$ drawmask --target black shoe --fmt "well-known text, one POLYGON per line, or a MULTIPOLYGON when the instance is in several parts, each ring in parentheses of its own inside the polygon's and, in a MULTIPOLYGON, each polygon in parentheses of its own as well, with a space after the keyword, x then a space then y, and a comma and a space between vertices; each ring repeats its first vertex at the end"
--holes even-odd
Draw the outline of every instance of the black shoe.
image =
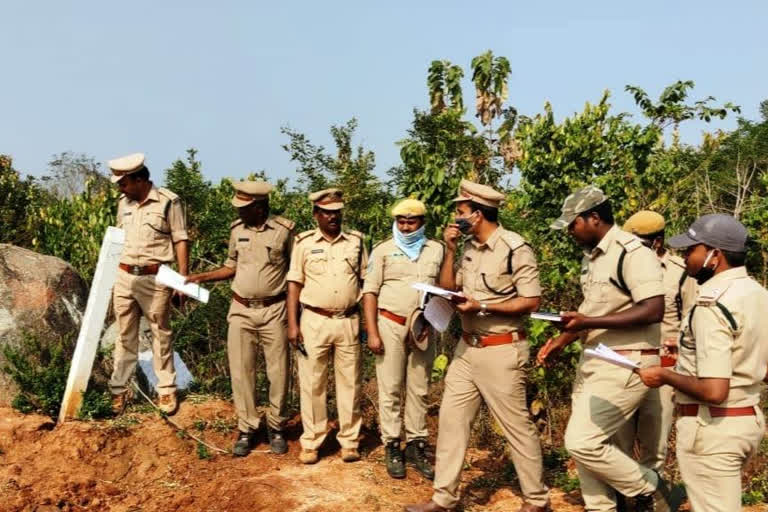
POLYGON ((387 443, 386 448, 386 460, 387 472, 392 478, 401 479, 405 477, 405 467, 403 453, 400 448, 400 440, 392 440, 387 443))
POLYGON ((654 500, 652 495, 638 495, 635 499, 635 512, 654 512, 655 508, 654 504, 654 500))
POLYGON ((629 510, 627 502, 627 498, 622 494, 615 490, 616 504, 616 512, 629 512, 629 510))
POLYGON ((253 448, 257 443, 257 434, 254 432, 247 433, 245 432, 240 432, 237 440, 234 445, 233 450, 233 455, 241 457, 247 456, 253 448))
POLYGON ((637 498, 644 499, 650 498, 654 503, 656 512, 676 512, 686 497, 685 489, 680 485, 672 487, 671 483, 665 481, 656 471, 658 478, 658 482, 656 491, 650 495, 640 496, 637 498))
POLYGON ((434 479, 434 470, 426 455, 426 450, 427 444, 425 439, 416 439, 406 444, 405 457, 406 461, 412 465, 426 478, 432 480, 434 479))
POLYGON ((287 443, 285 439, 282 431, 268 429, 268 435, 270 447, 270 451, 275 454, 281 455, 287 453, 288 449, 287 443))

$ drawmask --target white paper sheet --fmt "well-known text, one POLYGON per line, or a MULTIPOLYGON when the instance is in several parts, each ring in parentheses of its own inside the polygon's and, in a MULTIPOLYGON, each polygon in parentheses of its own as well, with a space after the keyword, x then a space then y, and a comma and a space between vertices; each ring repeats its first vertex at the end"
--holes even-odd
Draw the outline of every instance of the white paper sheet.
POLYGON ((462 295, 456 292, 445 289, 435 286, 424 283, 413 283, 411 286, 414 288, 423 292, 449 299, 451 296, 458 296, 462 295))
POLYGON ((161 265, 156 276, 156 283, 170 287, 188 296, 196 299, 203 303, 207 303, 209 299, 209 291, 195 283, 184 284, 185 277, 176 272, 166 265, 161 265))
POLYGON ((595 349, 587 348, 584 352, 585 356, 595 357, 615 365, 632 370, 639 368, 638 364, 619 354, 600 343, 595 349))
POLYGON ((439 296, 434 296, 428 302, 424 311, 424 316, 429 323, 439 332, 444 332, 448 327, 455 310, 453 304, 448 300, 439 296))
POLYGON ((554 322, 561 322, 562 320, 560 315, 556 313, 542 312, 535 312, 530 314, 530 318, 554 322))

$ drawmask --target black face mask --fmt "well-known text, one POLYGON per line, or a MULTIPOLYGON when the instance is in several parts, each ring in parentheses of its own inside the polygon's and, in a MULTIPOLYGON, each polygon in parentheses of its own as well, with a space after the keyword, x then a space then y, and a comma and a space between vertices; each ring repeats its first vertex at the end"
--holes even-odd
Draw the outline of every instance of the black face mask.
POLYGON ((699 285, 703 284, 714 276, 715 271, 714 268, 709 268, 706 266, 711 258, 713 251, 710 251, 705 260, 701 268, 694 277, 699 285))
POLYGON ((465 234, 465 235, 469 233, 469 232, 472 227, 472 225, 470 221, 464 218, 460 218, 456 220, 456 222, 461 233, 465 234))

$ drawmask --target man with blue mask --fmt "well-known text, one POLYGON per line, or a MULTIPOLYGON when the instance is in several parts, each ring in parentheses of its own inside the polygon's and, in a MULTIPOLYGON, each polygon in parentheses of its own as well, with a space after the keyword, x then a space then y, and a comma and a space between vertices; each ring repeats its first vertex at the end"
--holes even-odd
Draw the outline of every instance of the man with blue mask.
POLYGON ((428 431, 426 421, 428 385, 434 348, 427 333, 415 327, 421 325, 420 292, 410 286, 415 282, 436 284, 444 252, 443 244, 425 237, 425 205, 416 199, 404 199, 393 208, 393 236, 376 245, 371 253, 363 289, 363 304, 368 334, 368 346, 375 355, 382 441, 385 445, 387 470, 392 478, 405 478, 405 462, 411 464, 427 478, 432 479, 434 475, 432 466, 426 455, 428 431), (404 455, 401 450, 401 390, 406 386, 404 416, 406 448, 404 455))

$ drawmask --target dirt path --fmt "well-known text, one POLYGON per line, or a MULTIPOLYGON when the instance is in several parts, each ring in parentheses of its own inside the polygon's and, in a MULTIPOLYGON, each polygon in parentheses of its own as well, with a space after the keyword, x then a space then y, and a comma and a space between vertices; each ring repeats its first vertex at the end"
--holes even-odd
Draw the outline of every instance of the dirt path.
MULTIPOLYGON (((13 410, 0 408, 0 512, 99 511, 121 512, 178 511, 212 512, 217 511, 246 512, 340 512, 363 511, 400 512, 403 504, 429 500, 432 485, 410 469, 407 478, 399 481, 390 479, 383 464, 383 450, 378 441, 368 438, 363 442, 363 461, 346 465, 339 459, 335 441, 327 444, 332 448, 321 451, 322 460, 312 467, 298 463, 298 429, 294 427, 289 434, 290 452, 284 456, 273 456, 262 443, 245 459, 220 454, 201 459, 197 442, 176 432, 154 413, 129 414, 118 421, 73 422, 57 427, 46 417, 20 414, 13 410)), ((487 452, 472 449, 468 456, 468 467, 463 473, 464 511, 515 512, 521 504, 519 488, 504 481, 500 473, 502 461, 492 459, 487 452)), ((197 404, 185 402, 174 419, 185 428, 217 446, 229 449, 235 435, 232 406, 227 402, 212 400, 197 404)), ((553 510, 570 512, 583 510, 577 491, 569 494, 553 489, 553 510)))

